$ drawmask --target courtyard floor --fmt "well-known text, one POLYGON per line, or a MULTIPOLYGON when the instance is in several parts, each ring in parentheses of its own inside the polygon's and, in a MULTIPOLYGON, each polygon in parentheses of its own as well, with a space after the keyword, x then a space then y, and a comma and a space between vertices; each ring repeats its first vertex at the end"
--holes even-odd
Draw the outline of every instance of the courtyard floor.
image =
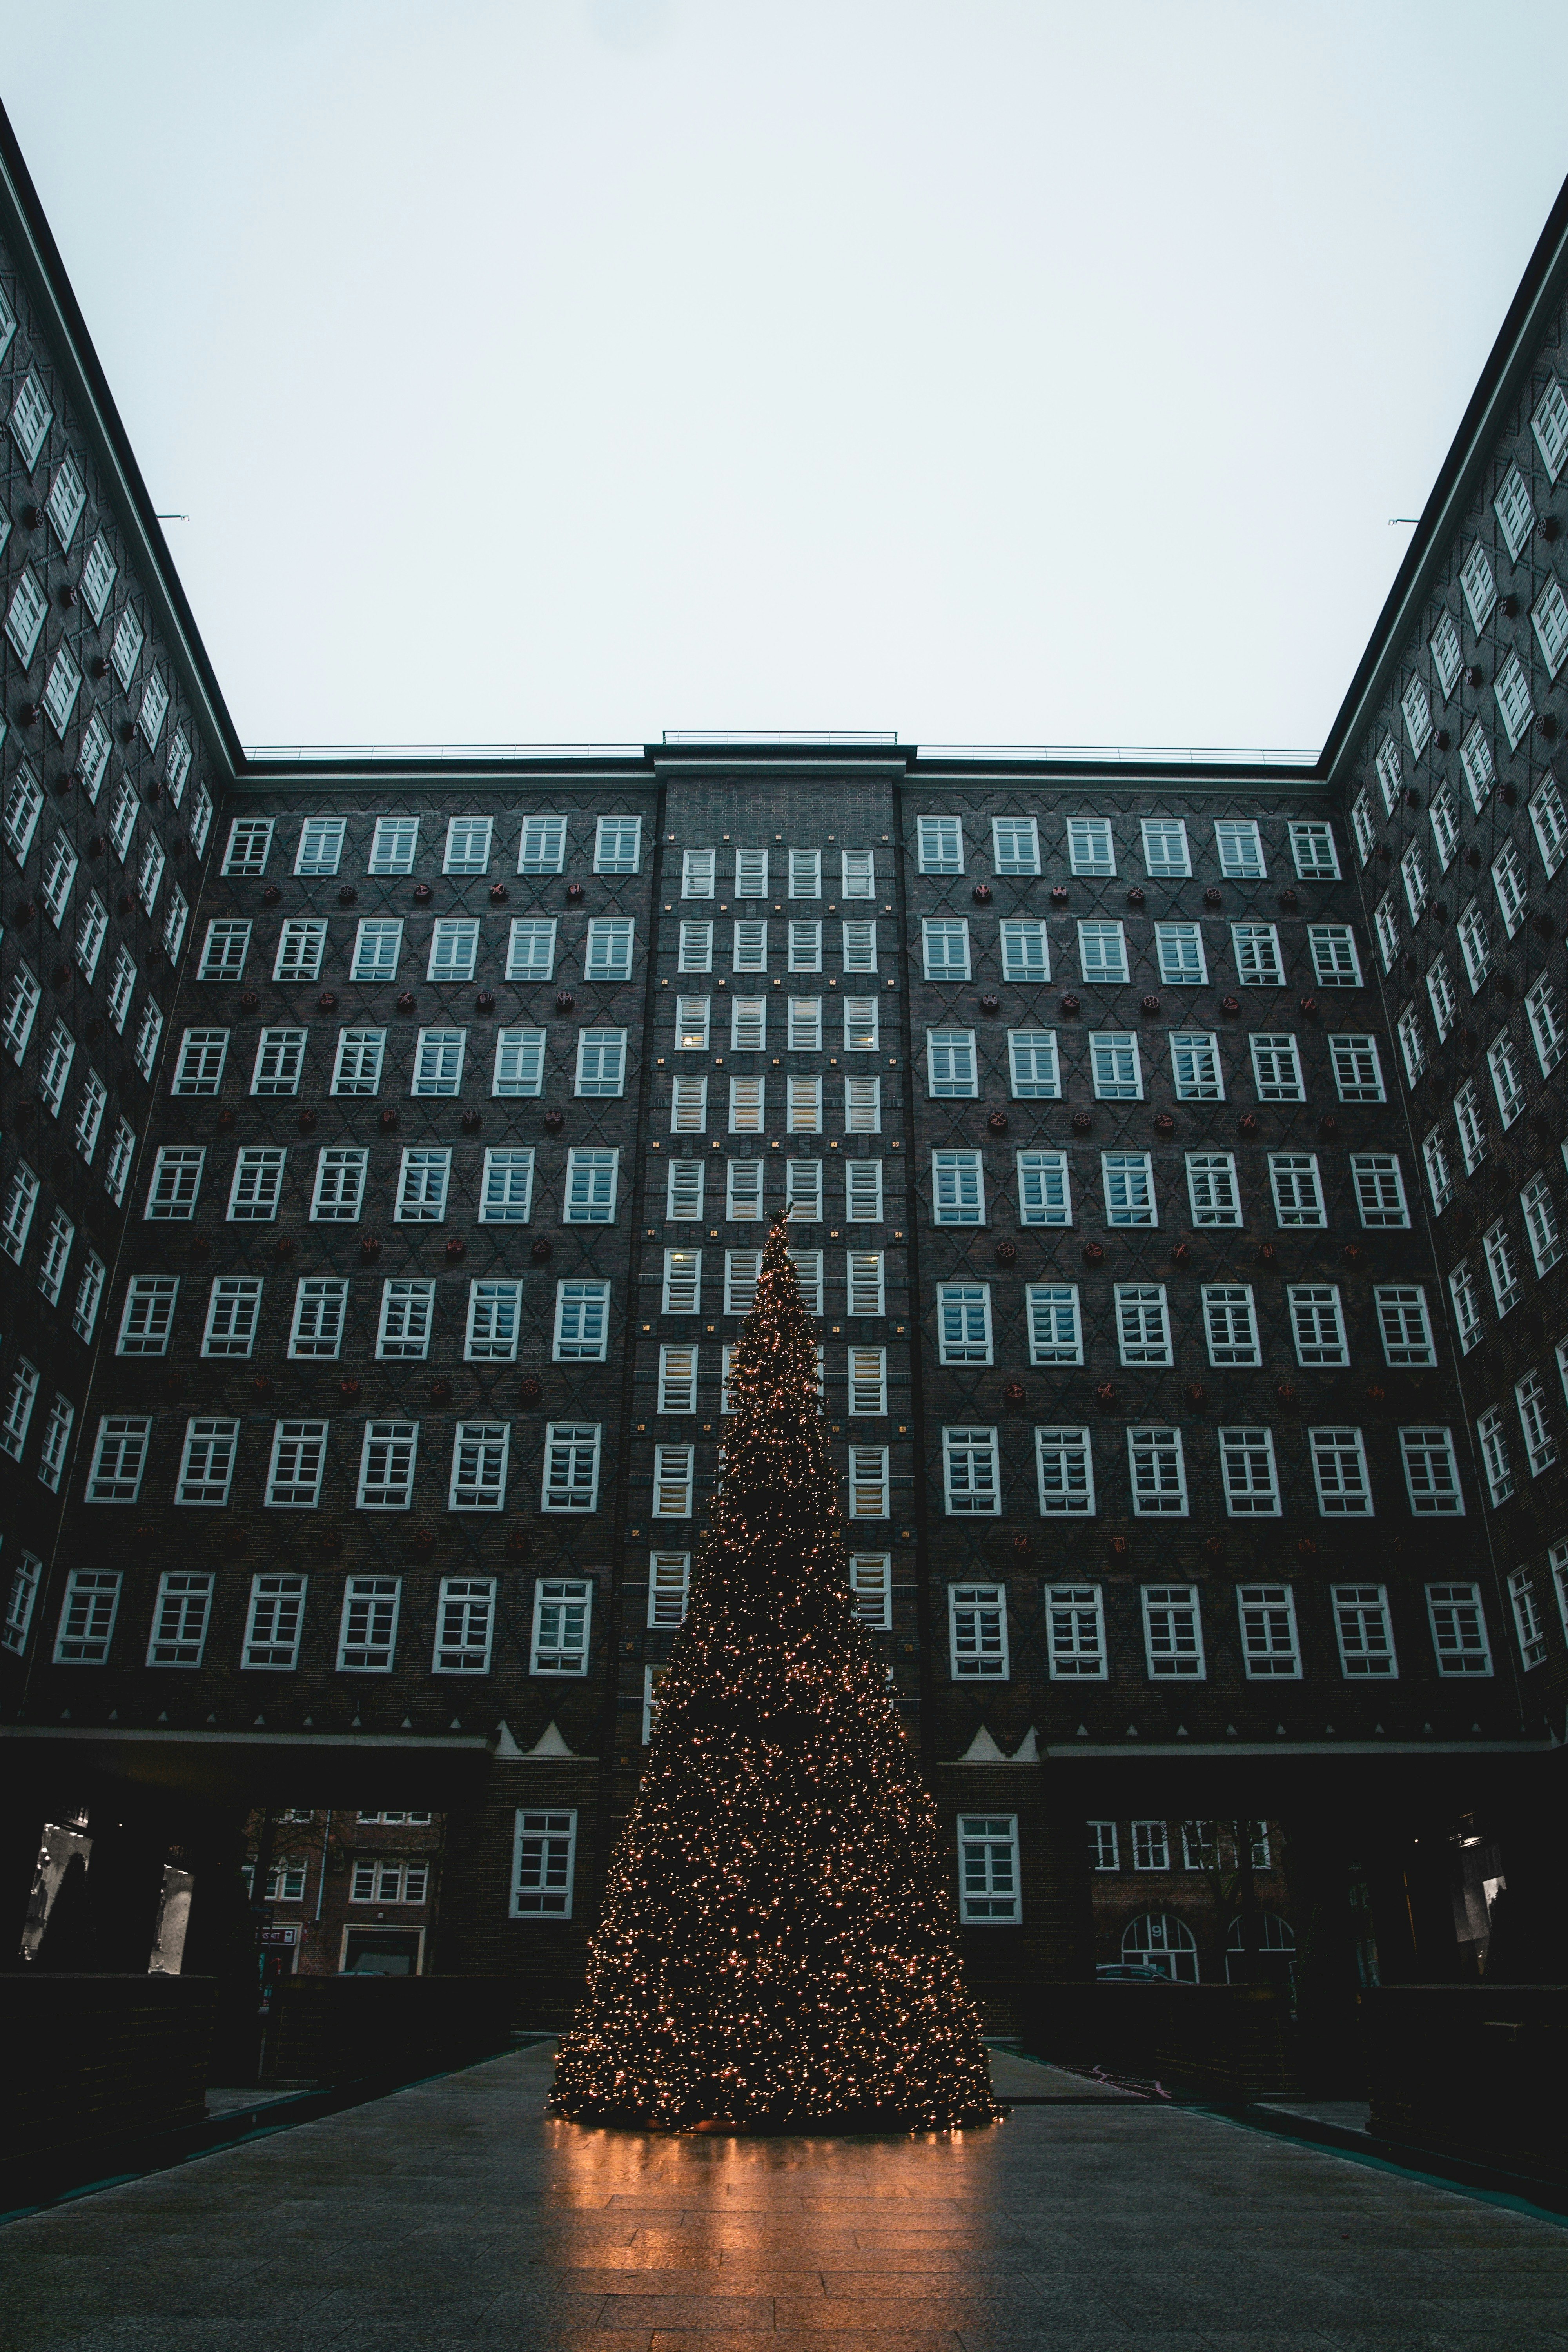
POLYGON ((33 2352, 437 2352, 517 2347, 534 2352, 1525 2352, 1568 2346, 1568 2230, 1534 2216, 1188 2111, 1086 2095, 1084 2083, 1012 2058, 998 2061, 998 2091, 1023 2103, 998 2127, 928 2140, 658 2138, 578 2128, 543 2116, 551 2053, 543 2045, 59 2206, 0 2231, 0 2297, 7 2342, 33 2352))

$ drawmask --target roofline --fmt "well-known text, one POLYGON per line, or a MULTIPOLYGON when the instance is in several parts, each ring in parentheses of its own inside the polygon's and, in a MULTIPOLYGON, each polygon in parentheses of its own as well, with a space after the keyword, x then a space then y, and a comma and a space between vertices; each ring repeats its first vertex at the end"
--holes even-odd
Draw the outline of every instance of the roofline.
POLYGON ((1452 530, 1470 499, 1496 437, 1498 412, 1511 402, 1534 357, 1541 312, 1558 299, 1568 278, 1568 184, 1563 181, 1433 488, 1348 691, 1329 730, 1318 767, 1325 780, 1338 787, 1370 710, 1377 706, 1409 633, 1412 611, 1425 602, 1438 567, 1447 553, 1452 530))
POLYGON ((101 467, 121 528, 132 542, 141 583, 155 612, 160 635, 183 682, 212 754, 229 782, 245 762, 244 752, 114 400, 8 115, 0 104, 0 218, 15 247, 19 268, 49 331, 50 358, 62 374, 77 417, 101 467))

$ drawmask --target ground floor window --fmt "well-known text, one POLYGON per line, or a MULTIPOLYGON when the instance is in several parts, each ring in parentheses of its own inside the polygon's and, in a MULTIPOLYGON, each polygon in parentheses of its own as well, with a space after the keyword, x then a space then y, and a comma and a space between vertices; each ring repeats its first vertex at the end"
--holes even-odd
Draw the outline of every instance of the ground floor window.
POLYGON ((538 1916, 564 1919, 572 1916, 577 1815, 575 1811, 520 1811, 516 1814, 511 1913, 514 1917, 538 1916))
POLYGON ((962 1919, 968 1924, 1019 1924, 1020 1913, 1017 1816, 960 1816, 958 1822, 959 1869, 962 1919))
POLYGON ((1172 1914, 1144 1915, 1129 1922, 1121 1939, 1122 1962, 1159 1969, 1175 1981, 1198 1982, 1199 1973, 1195 1941, 1190 1929, 1172 1914))
MULTIPOLYGON (((1296 1943, 1293 1928, 1286 1919, 1265 1910, 1258 1916, 1259 1946, 1265 1978, 1271 1978, 1280 1971, 1293 1976, 1296 1943)), ((1226 1938, 1226 1962, 1227 1981, 1235 1980, 1239 1973, 1243 1950, 1242 1921, 1239 1916, 1231 1921, 1226 1938)))

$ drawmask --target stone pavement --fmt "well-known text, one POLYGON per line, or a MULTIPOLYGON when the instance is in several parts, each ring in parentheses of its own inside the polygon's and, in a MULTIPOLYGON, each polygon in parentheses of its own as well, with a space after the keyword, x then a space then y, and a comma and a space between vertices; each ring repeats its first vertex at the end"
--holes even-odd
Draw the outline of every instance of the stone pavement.
MULTIPOLYGON (((540 2047, 58 2207, 0 2231, 0 2306, 7 2344, 39 2352, 1526 2352, 1568 2346, 1568 2229, 1194 2113, 1115 2099, 1023 2106, 994 2128, 921 2139, 659 2139, 581 2128, 543 2118, 550 2051, 540 2047)), ((1011 2060, 1005 2074, 1065 2086, 1070 2079, 1011 2060)))

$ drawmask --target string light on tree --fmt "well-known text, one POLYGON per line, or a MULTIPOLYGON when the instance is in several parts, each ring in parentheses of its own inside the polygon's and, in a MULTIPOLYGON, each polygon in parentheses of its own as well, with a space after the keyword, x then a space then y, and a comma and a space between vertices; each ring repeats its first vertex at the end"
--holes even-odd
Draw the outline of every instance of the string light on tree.
POLYGON ((769 1232, 752 1311, 733 1351, 721 1486, 694 1564, 689 1612, 663 1681, 653 1750, 634 1810, 610 1862, 603 1916, 591 1944, 585 1998, 558 2054, 552 2107, 570 2119, 649 2128, 942 2127, 988 2119, 993 2113, 988 2059, 962 1969, 956 1908, 935 1810, 852 1601, 840 1504, 818 1392, 816 1349, 779 1218, 769 1232))

